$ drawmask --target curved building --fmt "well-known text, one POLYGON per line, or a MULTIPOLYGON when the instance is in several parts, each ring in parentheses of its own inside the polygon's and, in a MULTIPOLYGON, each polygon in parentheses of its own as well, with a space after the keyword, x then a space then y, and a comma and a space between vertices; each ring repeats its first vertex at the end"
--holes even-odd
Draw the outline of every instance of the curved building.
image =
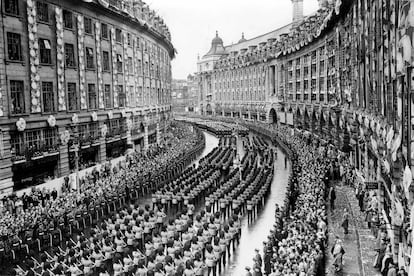
MULTIPOLYGON (((211 51, 198 62, 199 90, 199 107, 201 114, 289 125, 298 130, 309 132, 334 145, 348 155, 357 172, 356 183, 361 183, 367 191, 378 195, 379 205, 374 213, 381 219, 393 246, 394 260, 404 260, 408 264, 406 256, 411 255, 410 248, 411 231, 413 222, 410 218, 414 198, 412 180, 414 169, 414 125, 413 68, 414 61, 413 48, 413 1, 403 0, 376 0, 372 1, 354 0, 320 1, 320 9, 315 13, 280 29, 231 46, 213 47, 220 40, 214 39, 211 49, 225 49, 225 53, 211 51)), ((299 0, 292 3, 300 10, 299 0)), ((294 15, 298 17, 299 12, 294 9, 294 15)))
POLYGON ((1 0, 0 59, 5 62, 0 63, 0 191, 8 192, 68 175, 71 172, 98 164, 122 155, 130 148, 142 148, 159 139, 160 131, 170 114, 171 76, 171 60, 175 54, 168 28, 161 18, 140 0, 127 1, 115 0, 67 0, 59 1, 37 0, 1 0))

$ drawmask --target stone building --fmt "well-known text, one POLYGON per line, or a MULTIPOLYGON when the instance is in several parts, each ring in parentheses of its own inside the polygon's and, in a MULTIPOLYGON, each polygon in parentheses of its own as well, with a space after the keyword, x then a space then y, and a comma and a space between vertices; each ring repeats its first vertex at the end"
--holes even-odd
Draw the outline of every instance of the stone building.
POLYGON ((43 182, 48 179, 65 176, 77 168, 82 169, 124 154, 127 148, 144 148, 148 146, 148 137, 159 136, 159 130, 170 115, 171 73, 171 60, 175 54, 168 28, 161 18, 144 3, 138 0, 131 1, 113 0, 67 0, 59 1, 37 0, 1 0, 0 37, 0 76, 0 191, 7 192, 43 182))
POLYGON ((187 113, 188 112, 195 112, 197 107, 197 99, 198 95, 197 91, 198 89, 198 85, 197 78, 191 74, 187 76, 187 79, 179 80, 173 79, 172 84, 172 108, 173 112, 181 113, 183 112, 187 113))

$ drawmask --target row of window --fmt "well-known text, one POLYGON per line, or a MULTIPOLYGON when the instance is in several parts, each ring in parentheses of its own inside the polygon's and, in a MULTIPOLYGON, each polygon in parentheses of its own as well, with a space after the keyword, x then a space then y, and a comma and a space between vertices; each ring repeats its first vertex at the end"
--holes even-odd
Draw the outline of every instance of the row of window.
MULTIPOLYGON (((51 10, 48 4, 43 2, 37 1, 36 4, 37 13, 36 18, 38 22, 45 23, 47 24, 51 22, 53 17, 51 14, 51 10)), ((138 47, 146 52, 149 50, 151 54, 153 54, 161 58, 162 63, 163 62, 168 60, 168 54, 160 48, 155 45, 143 40, 138 40, 138 47)), ((17 0, 5 0, 4 6, 4 10, 6 14, 17 16, 21 16, 21 7, 19 2, 23 3, 23 1, 17 0)), ((63 10, 63 24, 64 28, 72 30, 75 28, 74 20, 74 16, 72 12, 67 10, 63 10)), ((84 17, 84 30, 86 34, 90 35, 94 35, 94 27, 93 20, 88 17, 84 17)), ((110 36, 108 24, 101 23, 101 38, 104 39, 109 40, 110 36)), ((117 43, 122 43, 122 30, 117 28, 116 27, 115 34, 115 39, 117 43)), ((133 41, 131 34, 127 32, 127 44, 132 47, 133 41)))
MULTIPOLYGON (((16 33, 7 32, 8 59, 11 61, 22 61, 23 58, 22 51, 21 35, 16 33)), ((51 41, 47 39, 39 39, 40 64, 47 65, 52 65, 51 41)), ((146 61, 143 67, 141 59, 138 59, 138 66, 137 70, 138 75, 149 73, 152 76, 160 77, 161 71, 158 65, 150 64, 146 61)), ((65 43, 64 47, 65 59, 65 66, 69 68, 76 68, 75 48, 74 44, 65 43)), ((89 47, 85 47, 86 64, 86 68, 91 70, 95 69, 95 60, 94 49, 89 47)), ((110 53, 107 51, 102 51, 102 69, 109 72, 111 70, 110 53)), ((123 56, 119 53, 116 58, 117 70, 120 74, 124 71, 123 60, 123 56)), ((134 65, 132 56, 127 58, 127 66, 128 74, 134 74, 134 65)))
MULTIPOLYGON (((10 80, 10 93, 11 97, 10 110, 11 114, 21 114, 25 113, 24 82, 19 80, 10 80)), ((43 107, 42 111, 46 113, 56 112, 53 84, 52 82, 41 82, 42 107, 43 107)), ((76 83, 67 82, 68 111, 74 111, 79 110, 78 95, 76 85, 76 83)), ((97 109, 97 94, 95 84, 87 84, 88 89, 87 93, 88 97, 88 105, 89 109, 97 109)), ((105 108, 111 108, 112 106, 111 86, 107 83, 104 87, 104 94, 105 108)), ((122 85, 117 85, 118 95, 119 107, 125 107, 125 93, 122 85)))
POLYGON ((265 100, 265 93, 262 92, 264 91, 258 91, 254 90, 256 91, 244 91, 239 93, 233 92, 227 93, 229 92, 223 92, 221 91, 217 92, 217 100, 221 101, 222 100, 265 100))
MULTIPOLYGON (((127 95, 130 105, 137 106, 141 103, 148 103, 149 100, 152 104, 162 103, 166 102, 162 90, 153 88, 145 88, 145 95, 142 87, 138 87, 138 96, 135 92, 134 86, 128 86, 125 91, 123 84, 116 87, 118 94, 118 103, 120 108, 126 107, 127 95)), ((24 91, 24 82, 20 80, 10 80, 10 95, 11 99, 10 106, 10 113, 14 115, 26 113, 24 91)), ((42 111, 46 113, 56 112, 55 99, 55 94, 52 82, 41 82, 41 89, 42 111)), ((75 111, 79 110, 79 100, 77 88, 77 84, 72 82, 68 82, 66 88, 68 102, 67 103, 68 111, 75 111)), ((87 84, 87 101, 88 109, 93 110, 98 109, 97 98, 97 92, 95 84, 87 84)), ((111 86, 110 84, 104 84, 104 104, 105 108, 112 108, 113 106, 111 86)))

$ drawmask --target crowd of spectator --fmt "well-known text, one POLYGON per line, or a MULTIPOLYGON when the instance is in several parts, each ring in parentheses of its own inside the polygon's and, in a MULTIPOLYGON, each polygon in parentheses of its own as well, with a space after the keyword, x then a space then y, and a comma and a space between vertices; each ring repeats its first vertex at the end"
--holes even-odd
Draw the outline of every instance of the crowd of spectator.
POLYGON ((180 123, 175 123, 170 126, 168 134, 164 137, 162 145, 152 145, 147 152, 138 152, 128 155, 125 163, 116 165, 113 169, 109 163, 98 170, 93 171, 80 180, 80 190, 74 190, 67 176, 61 194, 55 189, 50 190, 33 188, 31 193, 24 193, 20 198, 14 194, 3 197, 0 203, 0 255, 6 255, 12 249, 30 241, 44 237, 46 233, 54 234, 58 229, 62 235, 69 234, 66 227, 81 217, 92 208, 96 209, 107 202, 119 197, 129 195, 132 190, 143 192, 152 188, 173 174, 187 157, 191 158, 204 147, 204 135, 200 132, 187 125, 180 123))
MULTIPOLYGON (((329 160, 325 149, 312 143, 302 135, 297 133, 293 134, 291 129, 287 127, 275 127, 266 130, 266 134, 274 138, 274 141, 287 147, 286 152, 289 156, 291 161, 291 173, 285 201, 282 206, 276 206, 276 221, 264 246, 263 260, 258 252, 254 258, 253 275, 261 275, 262 268, 265 275, 297 275, 301 276, 308 275, 324 275, 324 252, 326 244, 327 224, 325 201, 326 185, 325 178, 328 173, 329 160)), ((262 130, 257 127, 258 132, 262 130)))

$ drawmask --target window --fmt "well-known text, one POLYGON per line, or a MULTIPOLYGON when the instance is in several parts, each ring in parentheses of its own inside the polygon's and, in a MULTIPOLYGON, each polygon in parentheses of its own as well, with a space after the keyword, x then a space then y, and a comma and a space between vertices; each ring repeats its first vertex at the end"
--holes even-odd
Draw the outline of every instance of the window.
POLYGON ((75 56, 74 45, 72 44, 67 44, 67 42, 64 46, 65 52, 65 66, 68 67, 75 67, 75 56))
POLYGON ((14 114, 20 114, 24 113, 25 109, 24 108, 24 85, 23 81, 11 80, 10 83, 11 104, 11 113, 14 114))
POLYGON ((49 40, 45 39, 39 39, 40 45, 40 63, 43 64, 50 64, 52 63, 51 58, 51 45, 49 40))
POLYGON ((102 57, 103 61, 102 60, 103 67, 103 71, 110 71, 110 67, 109 52, 107 51, 103 51, 102 57))
POLYGON ((89 109, 96 109, 97 107, 97 99, 96 95, 95 84, 88 84, 88 91, 89 109))
POLYGON ((89 126, 89 133, 92 138, 95 139, 99 138, 98 123, 96 122, 92 123, 90 123, 89 126))
POLYGON ((6 0, 4 4, 5 8, 5 13, 13 15, 19 15, 19 0, 6 0))
POLYGON ((14 61, 21 61, 22 59, 22 55, 21 38, 20 34, 12 33, 8 32, 7 35, 8 56, 8 59, 14 61))
POLYGON ((138 61, 138 70, 137 68, 138 72, 136 72, 140 75, 142 75, 142 62, 139 58, 138 61))
POLYGON ((42 86, 43 106, 43 112, 53 112, 54 110, 54 100, 53 83, 51 82, 42 82, 42 86))
POLYGON ((44 138, 43 136, 44 143, 47 149, 49 149, 57 145, 57 141, 56 128, 50 128, 42 130, 44 131, 44 138))
POLYGON ((102 23, 101 26, 101 36, 103 39, 107 39, 109 38, 108 31, 108 25, 104 23, 102 23))
POLYGON ((23 156, 24 154, 25 145, 23 133, 19 132, 12 132, 10 135, 10 140, 12 156, 23 156))
POLYGON ((41 131, 39 130, 30 130, 32 131, 27 131, 25 134, 26 141, 25 142, 28 148, 29 149, 40 150, 41 135, 41 131))
POLYGON ((88 136, 87 124, 80 124, 78 127, 78 134, 80 139, 82 140, 86 140, 88 136))
POLYGON ((40 22, 48 23, 49 21, 49 15, 48 4, 40 2, 37 2, 37 20, 40 22))
POLYGON ((93 29, 92 20, 90 18, 84 17, 84 29, 86 34, 93 34, 93 29))
POLYGON ((132 42, 131 39, 131 35, 129 32, 127 35, 127 42, 128 46, 131 46, 132 42))
POLYGON ((110 86, 109 84, 105 84, 104 87, 104 94, 105 108, 111 108, 112 104, 111 98, 112 100, 110 86))
POLYGON ((125 93, 123 89, 123 86, 122 85, 118 85, 118 97, 119 107, 125 107, 125 93))
POLYGON ((73 16, 72 12, 65 10, 63 10, 63 18, 64 28, 71 29, 73 29, 73 16))
POLYGON ((67 88, 68 106, 68 110, 71 111, 78 110, 77 103, 77 98, 76 83, 67 83, 67 88))
POLYGON ((123 71, 123 64, 122 59, 123 61, 122 55, 118 54, 117 57, 117 69, 118 73, 122 73, 123 71))
POLYGON ((134 93, 135 95, 134 90, 134 86, 129 86, 129 91, 128 95, 129 99, 129 106, 135 106, 135 99, 137 99, 133 96, 135 96, 134 93))
POLYGON ((86 47, 86 68, 89 69, 94 69, 94 53, 92 48, 86 47))
POLYGON ((133 70, 133 61, 132 57, 128 57, 128 72, 129 74, 133 74, 134 73, 133 70))
POLYGON ((141 106, 143 101, 143 89, 140 85, 138 88, 137 102, 137 106, 141 106))
POLYGON ((117 42, 121 43, 122 41, 122 31, 120 29, 116 29, 115 36, 116 42, 117 42))

